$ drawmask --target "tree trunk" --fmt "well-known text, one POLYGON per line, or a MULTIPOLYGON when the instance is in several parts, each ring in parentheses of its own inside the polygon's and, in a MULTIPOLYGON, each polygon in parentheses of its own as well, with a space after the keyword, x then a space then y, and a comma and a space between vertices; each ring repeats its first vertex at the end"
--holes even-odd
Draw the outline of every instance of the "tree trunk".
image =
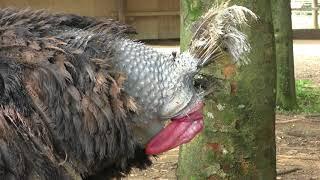
POLYGON ((275 36, 276 48, 277 75, 277 105, 281 108, 287 110, 291 110, 297 108, 296 93, 295 85, 294 68, 293 48, 292 33, 292 28, 291 13, 290 0, 272 0, 273 19, 275 36))
MULTIPOLYGON (((276 175, 275 121, 275 104, 276 66, 275 57, 274 40, 270 1, 266 0, 255 1, 247 0, 231 0, 231 4, 243 5, 254 11, 259 17, 259 21, 250 23, 251 27, 245 29, 252 47, 249 57, 251 61, 248 65, 243 66, 236 71, 234 65, 221 63, 212 68, 205 71, 215 74, 222 74, 226 79, 224 88, 214 94, 206 99, 205 113, 206 117, 205 124, 205 128, 201 135, 188 144, 182 146, 180 150, 179 163, 177 173, 178 179, 267 179, 265 180, 275 179, 276 175)), ((217 1, 211 0, 181 0, 181 13, 182 21, 181 44, 182 50, 185 49, 190 39, 190 32, 187 30, 190 23, 194 21, 198 18, 217 1)))

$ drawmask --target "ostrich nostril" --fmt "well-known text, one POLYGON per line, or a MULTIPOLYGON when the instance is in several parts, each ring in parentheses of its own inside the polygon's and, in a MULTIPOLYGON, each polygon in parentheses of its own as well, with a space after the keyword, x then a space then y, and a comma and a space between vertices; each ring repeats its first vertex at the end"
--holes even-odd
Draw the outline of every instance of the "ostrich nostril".
POLYGON ((178 52, 174 51, 171 53, 174 59, 176 58, 177 54, 177 53, 178 52))

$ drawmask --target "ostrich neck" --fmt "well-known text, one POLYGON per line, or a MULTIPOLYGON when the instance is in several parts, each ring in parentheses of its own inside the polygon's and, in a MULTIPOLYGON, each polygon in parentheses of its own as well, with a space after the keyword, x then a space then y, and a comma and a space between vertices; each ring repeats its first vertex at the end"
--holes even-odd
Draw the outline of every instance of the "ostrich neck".
POLYGON ((141 43, 134 42, 130 40, 121 40, 114 43, 114 64, 116 69, 126 74, 127 78, 124 85, 125 92, 136 99, 139 105, 144 108, 143 110, 148 118, 156 118, 159 114, 161 108, 169 99, 173 95, 176 88, 179 75, 174 71, 176 66, 172 56, 160 53, 151 48, 146 46, 141 43))

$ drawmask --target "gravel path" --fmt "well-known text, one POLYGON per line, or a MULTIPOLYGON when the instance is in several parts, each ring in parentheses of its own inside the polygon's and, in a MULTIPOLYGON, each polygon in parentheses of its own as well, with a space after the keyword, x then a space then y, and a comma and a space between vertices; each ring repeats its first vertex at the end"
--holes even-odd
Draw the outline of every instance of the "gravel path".
POLYGON ((297 79, 308 79, 312 81, 318 86, 320 87, 320 41, 308 40, 298 40, 294 41, 294 46, 295 68, 295 75, 297 79))

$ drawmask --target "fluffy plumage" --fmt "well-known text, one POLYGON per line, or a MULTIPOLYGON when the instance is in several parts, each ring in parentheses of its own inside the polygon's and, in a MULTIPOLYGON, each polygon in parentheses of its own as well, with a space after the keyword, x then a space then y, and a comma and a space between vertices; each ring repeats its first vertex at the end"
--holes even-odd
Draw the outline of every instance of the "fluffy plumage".
POLYGON ((113 71, 109 63, 104 59, 111 56, 111 52, 95 48, 104 48, 94 43, 90 43, 85 46, 86 53, 75 45, 65 46, 69 39, 80 44, 86 43, 85 38, 75 40, 70 34, 88 34, 95 31, 95 39, 106 40, 134 32, 131 28, 111 20, 103 20, 99 21, 92 18, 73 15, 57 14, 50 14, 45 11, 2 9, 0 13, 0 94, 0 179, 59 179, 88 178, 92 175, 99 176, 99 172, 110 174, 115 173, 119 174, 128 172, 131 167, 137 166, 142 168, 151 163, 141 148, 135 141, 130 129, 130 117, 138 111, 135 101, 122 90, 124 78, 122 74, 113 71))
POLYGON ((194 23, 192 27, 193 35, 189 50, 192 55, 197 58, 201 60, 200 67, 208 63, 213 62, 221 57, 226 54, 229 54, 234 61, 242 63, 246 61, 246 56, 250 51, 250 45, 247 40, 247 36, 239 29, 242 24, 247 25, 248 19, 257 19, 257 16, 250 10, 244 7, 235 5, 228 7, 228 2, 210 9, 198 20, 194 23))

